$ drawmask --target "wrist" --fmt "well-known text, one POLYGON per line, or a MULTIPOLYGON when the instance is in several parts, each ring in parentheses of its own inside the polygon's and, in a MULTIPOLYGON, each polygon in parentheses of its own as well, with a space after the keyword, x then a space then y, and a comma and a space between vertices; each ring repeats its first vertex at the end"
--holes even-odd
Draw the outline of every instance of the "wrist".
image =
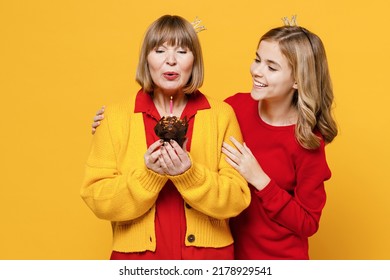
POLYGON ((251 183, 258 191, 264 190, 263 189, 270 183, 271 179, 266 175, 264 176, 259 176, 255 182, 251 183))

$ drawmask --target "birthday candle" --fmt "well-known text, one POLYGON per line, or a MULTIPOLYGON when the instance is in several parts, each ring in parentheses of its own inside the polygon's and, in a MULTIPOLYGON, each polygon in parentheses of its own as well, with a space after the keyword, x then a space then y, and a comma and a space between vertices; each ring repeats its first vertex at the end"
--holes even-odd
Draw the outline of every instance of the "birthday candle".
POLYGON ((171 95, 170 100, 170 115, 172 118, 173 114, 173 98, 171 95))

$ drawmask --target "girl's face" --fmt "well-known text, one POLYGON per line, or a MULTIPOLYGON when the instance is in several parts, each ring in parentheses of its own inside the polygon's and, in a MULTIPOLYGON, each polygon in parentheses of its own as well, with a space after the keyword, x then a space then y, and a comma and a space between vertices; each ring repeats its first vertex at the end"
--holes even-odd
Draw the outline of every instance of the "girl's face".
POLYGON ((172 95, 179 93, 182 93, 182 90, 186 85, 191 77, 194 60, 193 54, 189 49, 178 46, 168 46, 166 42, 162 45, 157 47, 148 54, 147 60, 151 76, 155 86, 155 93, 160 93, 172 95))
POLYGON ((285 56, 281 52, 278 43, 273 41, 261 41, 258 49, 256 53, 256 58, 251 65, 250 70, 253 81, 253 86, 251 92, 251 97, 255 100, 284 101, 287 99, 292 99, 293 94, 297 86, 292 75, 292 71, 285 56))

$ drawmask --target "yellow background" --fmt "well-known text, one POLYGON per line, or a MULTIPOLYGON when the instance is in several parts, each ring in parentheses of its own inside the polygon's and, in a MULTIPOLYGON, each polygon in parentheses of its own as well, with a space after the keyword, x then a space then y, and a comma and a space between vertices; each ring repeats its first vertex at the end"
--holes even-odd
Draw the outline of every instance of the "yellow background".
POLYGON ((0 0, 0 158, 0 259, 107 259, 110 253, 111 231, 109 222, 97 219, 80 198, 79 191, 91 139, 90 128, 92 117, 100 106, 122 98, 138 89, 134 79, 139 49, 145 29, 154 20, 163 14, 179 14, 190 20, 199 15, 208 30, 199 34, 205 57, 206 79, 201 91, 222 99, 238 91, 249 91, 251 87, 249 71, 259 36, 269 29, 282 24, 281 17, 297 14, 299 24, 318 34, 325 44, 334 85, 336 101, 335 115, 340 128, 339 136, 327 148, 328 161, 333 173, 332 179, 326 183, 328 197, 319 232, 310 239, 310 251, 312 259, 390 259, 390 201, 389 62, 389 8, 386 0, 372 0, 368 2, 335 0, 223 1, 197 0, 192 1, 58 0, 11 1, 0 0))

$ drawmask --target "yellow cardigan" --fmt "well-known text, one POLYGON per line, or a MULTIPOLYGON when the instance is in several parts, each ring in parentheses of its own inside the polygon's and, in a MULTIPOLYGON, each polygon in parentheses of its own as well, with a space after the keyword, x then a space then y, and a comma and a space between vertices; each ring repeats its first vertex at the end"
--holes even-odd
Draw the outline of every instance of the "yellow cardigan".
POLYGON ((127 102, 106 107, 104 120, 95 134, 86 166, 85 175, 81 190, 81 196, 97 217, 111 221, 113 230, 113 250, 121 252, 130 252, 155 251, 156 245, 154 217, 155 219, 155 203, 161 190, 167 181, 171 180, 190 208, 184 207, 187 226, 185 244, 189 246, 210 247, 218 248, 232 244, 233 240, 230 232, 228 219, 237 215, 250 204, 250 191, 244 178, 226 162, 221 150, 223 140, 230 143, 228 137, 233 136, 242 142, 242 136, 234 112, 228 104, 207 97, 212 108, 198 111, 195 117, 190 155, 192 163, 191 168, 184 173, 176 176, 163 176, 148 169, 144 163, 144 154, 147 149, 142 113, 134 113, 135 94, 127 102), (186 240, 189 235, 195 236, 195 240, 186 240))

